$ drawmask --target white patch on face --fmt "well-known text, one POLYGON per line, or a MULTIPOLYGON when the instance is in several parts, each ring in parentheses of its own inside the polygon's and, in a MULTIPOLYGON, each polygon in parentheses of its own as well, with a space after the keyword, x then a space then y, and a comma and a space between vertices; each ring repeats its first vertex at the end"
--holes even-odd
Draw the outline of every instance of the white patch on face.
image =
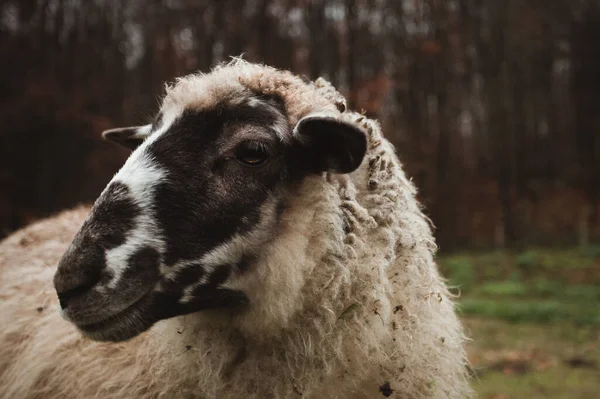
POLYGON ((251 98, 247 101, 247 105, 254 108, 255 107, 257 107, 265 105, 266 104, 262 101, 256 98, 251 98))
POLYGON ((134 228, 126 233, 125 242, 119 246, 106 251, 105 255, 107 268, 115 274, 108 285, 111 288, 115 288, 128 265, 128 261, 133 254, 144 246, 149 246, 163 253, 165 245, 160 231, 156 224, 152 209, 153 193, 157 183, 163 181, 166 177, 166 172, 150 161, 143 153, 130 162, 128 161, 112 180, 128 186, 131 197, 142 212, 134 220, 134 228))
POLYGON ((134 219, 134 228, 126 233, 125 242, 119 246, 106 251, 105 255, 107 268, 113 272, 113 277, 108 284, 109 288, 115 289, 128 265, 131 256, 143 247, 148 246, 162 253, 166 250, 162 233, 157 225, 153 209, 154 191, 158 183, 164 182, 167 177, 167 172, 154 163, 148 156, 146 148, 159 137, 167 131, 181 114, 180 109, 172 109, 163 115, 161 126, 155 132, 150 133, 151 125, 143 126, 139 134, 151 135, 134 151, 114 177, 111 182, 119 182, 127 186, 132 199, 142 212, 134 219))
POLYGON ((162 117, 161 122, 156 131, 152 132, 148 138, 138 149, 144 149, 159 138, 161 136, 170 129, 177 119, 178 119, 182 116, 184 109, 180 107, 175 106, 171 106, 162 110, 162 117))
MULTIPOLYGON (((271 129, 275 132, 278 138, 283 142, 289 141, 289 136, 288 132, 289 128, 287 119, 277 111, 276 118, 275 122, 271 125, 271 129)), ((259 107, 265 107, 272 108, 275 112, 275 107, 271 104, 256 98, 251 98, 245 103, 249 106, 254 108, 259 107)))
MULTIPOLYGON (((157 224, 153 209, 154 192, 156 185, 168 178, 168 172, 152 162, 145 149, 170 129, 183 112, 182 108, 173 103, 168 107, 163 107, 161 123, 155 131, 151 131, 152 125, 141 126, 138 134, 148 136, 146 140, 134 151, 112 181, 117 181, 127 186, 134 201, 141 208, 141 213, 135 219, 133 229, 127 233, 125 243, 107 251, 105 255, 107 267, 113 272, 113 279, 108 283, 107 288, 116 288, 124 272, 127 268, 130 257, 147 245, 162 254, 167 249, 161 232, 157 224)), ((237 234, 224 243, 207 252, 199 259, 182 261, 172 265, 160 265, 160 273, 163 278, 174 280, 179 272, 189 267, 202 267, 205 273, 202 278, 184 288, 181 303, 189 302, 195 289, 209 282, 210 275, 216 267, 223 265, 235 265, 240 262, 243 256, 253 252, 271 236, 270 232, 276 219, 275 215, 277 201, 273 198, 262 204, 260 221, 251 231, 243 235, 237 234)), ((278 117, 272 128, 282 139, 288 137, 287 131, 288 127, 285 117, 278 117)), ((257 99, 251 99, 251 106, 268 105, 257 99)), ((161 286, 157 285, 156 289, 160 290, 161 286)))
POLYGON ((278 138, 283 142, 288 142, 291 138, 289 134, 288 133, 289 129, 287 120, 286 119, 282 117, 278 117, 271 127, 272 130, 276 133, 278 138))
POLYGON ((183 304, 188 303, 194 298, 192 294, 195 289, 200 286, 207 284, 209 280, 210 274, 208 271, 198 282, 191 284, 184 289, 183 294, 179 301, 179 302, 183 304))

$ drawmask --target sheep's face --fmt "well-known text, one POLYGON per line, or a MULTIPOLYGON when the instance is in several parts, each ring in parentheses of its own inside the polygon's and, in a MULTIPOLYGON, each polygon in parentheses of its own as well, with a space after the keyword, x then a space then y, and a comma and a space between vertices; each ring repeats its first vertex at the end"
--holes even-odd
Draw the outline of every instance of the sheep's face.
POLYGON ((88 218, 60 262, 54 280, 64 317, 74 323, 82 333, 96 340, 126 340, 142 332, 159 320, 212 308, 223 308, 242 313, 249 304, 244 291, 225 288, 228 280, 233 274, 254 272, 252 262, 277 231, 278 218, 285 207, 285 197, 291 187, 308 175, 328 171, 346 173, 358 168, 366 150, 366 138, 362 131, 332 116, 308 115, 291 127, 282 102, 275 98, 249 95, 244 99, 220 103, 205 109, 163 108, 153 125, 109 130, 103 136, 135 150, 97 200, 88 218))

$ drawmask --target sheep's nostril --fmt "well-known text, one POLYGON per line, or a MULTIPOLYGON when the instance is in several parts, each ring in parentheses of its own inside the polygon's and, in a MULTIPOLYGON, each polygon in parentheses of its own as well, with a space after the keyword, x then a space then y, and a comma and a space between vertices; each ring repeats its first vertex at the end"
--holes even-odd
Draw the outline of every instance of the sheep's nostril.
POLYGON ((91 290, 99 281, 101 277, 100 273, 95 273, 91 275, 83 276, 79 279, 75 280, 71 279, 66 279, 67 283, 61 282, 60 276, 59 274, 55 280, 55 285, 60 305, 63 310, 67 308, 71 300, 84 294, 91 290))

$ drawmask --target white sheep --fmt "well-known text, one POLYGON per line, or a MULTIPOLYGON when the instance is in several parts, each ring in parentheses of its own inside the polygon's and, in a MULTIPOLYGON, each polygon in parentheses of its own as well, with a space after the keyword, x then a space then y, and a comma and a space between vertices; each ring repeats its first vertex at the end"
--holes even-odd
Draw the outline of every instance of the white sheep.
POLYGON ((239 60, 215 68, 211 73, 186 76, 167 89, 158 121, 142 128, 109 131, 105 136, 136 149, 88 215, 89 208, 80 207, 28 226, 0 242, 0 398, 10 398, 452 398, 470 397, 462 329, 454 310, 453 302, 433 259, 436 248, 428 221, 415 200, 415 188, 404 174, 391 144, 382 136, 378 123, 345 109, 344 98, 323 80, 308 84, 288 72, 239 60), (277 150, 246 144, 243 150, 227 150, 232 137, 254 135, 270 140, 274 148, 283 148, 281 158, 312 170, 297 177, 295 171, 261 164, 277 150), (170 232, 186 233, 187 220, 211 222, 212 213, 223 224, 198 225, 194 234, 222 234, 227 237, 199 252, 196 262, 182 256, 188 245, 210 246, 191 237, 170 237, 170 232), (211 188, 206 198, 196 193, 197 202, 215 202, 216 211, 197 210, 180 220, 177 212, 186 210, 178 195, 185 197, 209 163, 212 175, 196 184, 211 188), (255 185, 262 194, 260 208, 230 220, 217 209, 251 198, 255 185), (195 130, 219 132, 205 150, 180 138, 195 130), (262 187, 264 176, 279 173, 285 169, 272 192, 262 187), (55 280, 64 316, 78 327, 60 318, 52 278, 60 261, 55 280), (215 293, 240 293, 239 303, 227 296, 210 305, 215 293), (134 313, 123 313, 124 303, 138 303, 134 313), (216 151, 227 155, 212 163, 205 161, 216 151), (306 144, 311 154, 287 150, 306 144), (214 115, 227 115, 223 125, 213 121, 214 115), (339 142, 327 138, 339 126, 339 142), (195 160, 193 151, 212 151, 195 160), (251 166, 226 163, 235 158, 251 166), (116 313, 108 319, 97 316, 103 312, 116 313), (360 135, 365 135, 367 146, 361 149, 360 135), (130 259, 139 255, 143 261, 138 265, 130 259), (223 191, 218 184, 236 185, 223 191), (117 263, 129 256, 127 266, 117 263), (100 257, 91 249, 101 247, 100 257), (240 221, 234 232, 227 229, 240 221))

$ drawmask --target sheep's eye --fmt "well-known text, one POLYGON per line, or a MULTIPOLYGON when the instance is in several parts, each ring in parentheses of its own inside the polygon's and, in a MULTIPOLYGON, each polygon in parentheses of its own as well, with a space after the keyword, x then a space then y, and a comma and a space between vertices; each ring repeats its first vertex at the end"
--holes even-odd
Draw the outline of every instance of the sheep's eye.
POLYGON ((269 153, 265 144, 254 142, 249 141, 242 143, 236 148, 235 153, 235 158, 244 164, 252 166, 259 166, 265 163, 269 157, 269 153))

